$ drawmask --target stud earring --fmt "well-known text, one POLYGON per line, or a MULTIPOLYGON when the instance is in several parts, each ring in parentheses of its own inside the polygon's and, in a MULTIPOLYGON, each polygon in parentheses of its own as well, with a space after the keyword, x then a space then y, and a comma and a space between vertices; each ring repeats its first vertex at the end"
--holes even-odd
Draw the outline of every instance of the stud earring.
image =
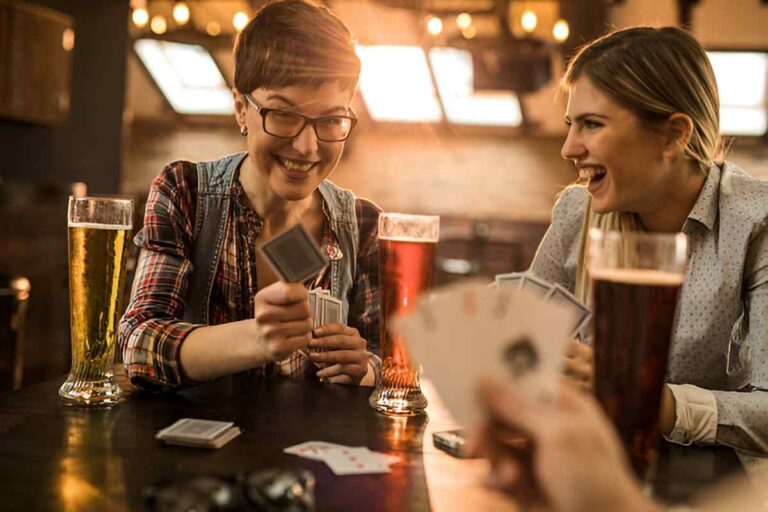
POLYGON ((241 126, 240 127, 240 134, 243 136, 247 136, 248 132, 247 126, 243 125, 241 126))

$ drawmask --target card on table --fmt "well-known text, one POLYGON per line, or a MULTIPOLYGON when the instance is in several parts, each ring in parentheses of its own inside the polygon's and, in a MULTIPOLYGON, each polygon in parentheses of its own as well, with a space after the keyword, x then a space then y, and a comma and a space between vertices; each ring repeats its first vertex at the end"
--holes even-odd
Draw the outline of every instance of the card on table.
POLYGON ((400 460, 396 457, 381 453, 371 451, 366 447, 353 447, 320 441, 310 441, 286 448, 284 452, 312 460, 324 462, 337 475, 371 474, 388 473, 392 464, 400 460))
POLYGON ((475 383, 483 376, 496 376, 516 387, 520 393, 533 399, 548 400, 553 399, 564 358, 564 352, 574 320, 573 312, 559 303, 546 302, 539 292, 505 287, 497 288, 474 285, 451 287, 447 292, 438 290, 430 296, 420 298, 412 313, 396 320, 407 342, 412 357, 423 366, 425 376, 434 383, 446 405, 460 425, 471 426, 478 418, 475 383))
POLYGON ((329 258, 324 254, 301 224, 297 224, 257 248, 281 280, 285 282, 300 283, 318 274, 329 263, 329 258))
POLYGON ((167 444, 205 448, 219 448, 236 437, 242 432, 240 428, 229 422, 184 418, 159 431, 155 437, 167 444))

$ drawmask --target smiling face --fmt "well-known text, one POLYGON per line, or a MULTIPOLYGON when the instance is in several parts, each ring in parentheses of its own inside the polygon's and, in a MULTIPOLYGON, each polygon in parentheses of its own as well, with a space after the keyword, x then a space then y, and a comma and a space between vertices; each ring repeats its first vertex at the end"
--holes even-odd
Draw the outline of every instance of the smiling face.
POLYGON ((577 79, 569 90, 566 122, 569 126, 568 135, 561 152, 563 158, 570 160, 576 165, 581 182, 589 183, 589 192, 592 197, 592 209, 599 214, 617 211, 643 213, 657 209, 673 183, 674 176, 664 158, 665 136, 646 127, 638 116, 615 101, 592 84, 586 75, 577 79))
MULTIPOLYGON (((313 127, 308 123, 296 137, 290 138, 276 137, 264 132, 262 115, 240 95, 235 93, 235 104, 238 123, 247 127, 248 132, 247 139, 249 159, 259 181, 265 182, 271 191, 283 200, 297 201, 308 197, 335 168, 343 152, 344 142, 326 142, 318 140, 313 127)), ((340 89, 334 82, 318 87, 292 86, 272 89, 258 88, 250 94, 257 104, 264 108, 285 110, 314 118, 329 115, 349 115, 353 91, 340 89)))

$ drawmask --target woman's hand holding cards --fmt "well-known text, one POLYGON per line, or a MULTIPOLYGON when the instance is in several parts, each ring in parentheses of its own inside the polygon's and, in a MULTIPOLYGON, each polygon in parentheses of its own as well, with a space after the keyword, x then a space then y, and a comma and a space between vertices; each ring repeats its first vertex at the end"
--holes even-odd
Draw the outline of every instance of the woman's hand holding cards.
POLYGON ((566 356, 563 371, 566 382, 576 388, 586 391, 592 391, 594 380, 594 353, 591 347, 572 338, 567 346, 566 351, 566 356))
POLYGON ((360 335, 357 329, 338 323, 333 323, 316 328, 309 345, 310 349, 310 358, 315 363, 322 363, 327 365, 316 373, 319 378, 329 378, 330 382, 345 384, 359 384, 368 372, 369 353, 366 349, 367 343, 360 335))
POLYGON ((308 291, 302 284, 294 283, 277 282, 262 289, 255 295, 254 304, 254 313, 256 329, 256 338, 260 348, 269 361, 282 361, 298 349, 306 349, 309 345, 312 333, 312 321, 308 301, 308 291))

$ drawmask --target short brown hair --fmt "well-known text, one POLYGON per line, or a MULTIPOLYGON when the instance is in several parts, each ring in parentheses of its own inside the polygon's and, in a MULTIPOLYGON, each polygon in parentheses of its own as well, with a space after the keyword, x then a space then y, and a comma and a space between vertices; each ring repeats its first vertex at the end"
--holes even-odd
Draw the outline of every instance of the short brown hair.
POLYGON ((355 41, 346 26, 328 8, 303 0, 282 0, 267 5, 258 11, 254 17, 238 36, 234 48, 235 66, 235 88, 242 93, 249 93, 258 88, 277 88, 297 85, 315 87, 336 82, 341 89, 353 90, 357 87, 360 71, 360 61, 355 52, 355 41))
POLYGON ((706 174, 713 162, 723 158, 723 146, 719 132, 719 97, 714 73, 705 51, 697 41, 684 30, 674 27, 632 27, 607 34, 581 48, 571 60, 561 83, 567 90, 581 75, 586 75, 594 85, 650 125, 661 121, 678 112, 686 114, 692 119, 694 130, 685 152, 686 156, 696 161, 706 174))

